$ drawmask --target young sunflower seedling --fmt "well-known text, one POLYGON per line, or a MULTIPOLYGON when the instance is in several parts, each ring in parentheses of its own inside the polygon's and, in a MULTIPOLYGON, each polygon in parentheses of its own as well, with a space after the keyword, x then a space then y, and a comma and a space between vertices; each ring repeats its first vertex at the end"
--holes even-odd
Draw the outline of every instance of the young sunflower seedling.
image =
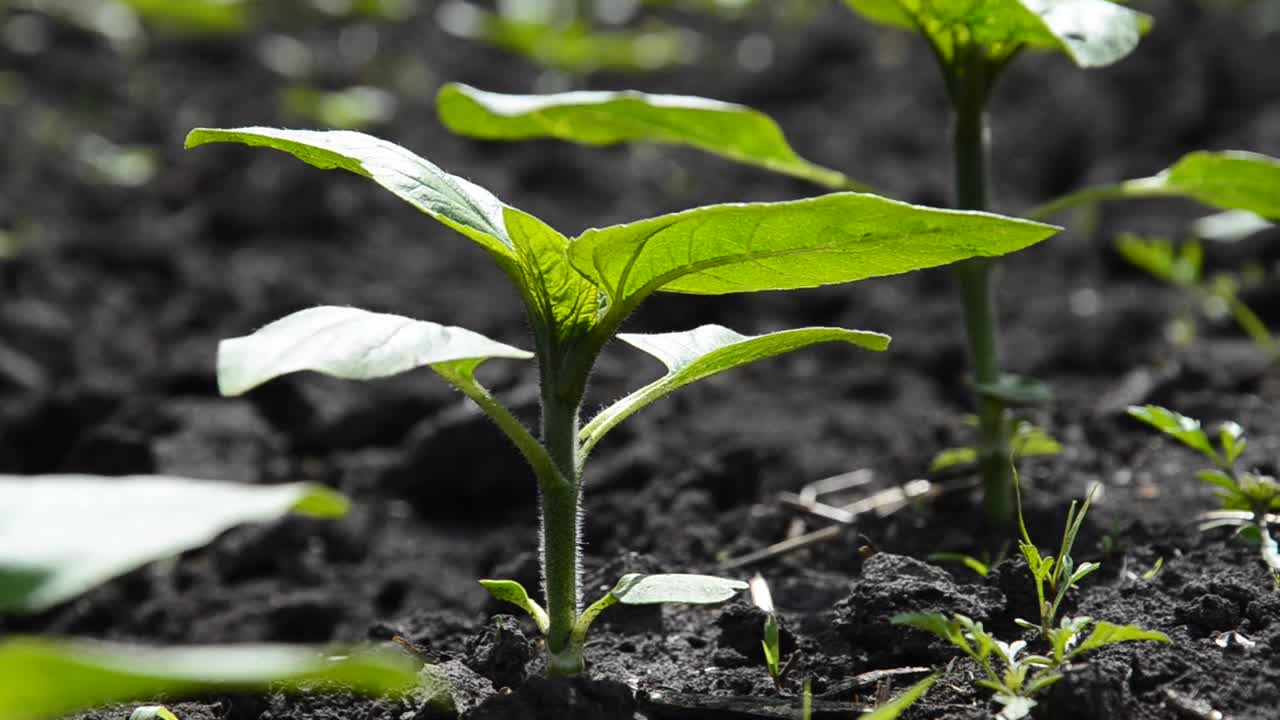
MULTIPOLYGON (((926 40, 941 69, 952 110, 951 143, 954 207, 984 211, 990 206, 988 101, 1003 70, 1024 50, 1059 50, 1084 69, 1117 63, 1135 49, 1151 22, 1148 16, 1107 0, 974 0, 963 2, 916 0, 844 0, 853 11, 874 22, 919 34, 926 40)), ((701 98, 626 92, 579 92, 534 96, 496 94, 461 85, 447 85, 439 92, 438 107, 442 121, 455 132, 493 141, 551 137, 591 145, 643 142, 684 145, 834 189, 872 192, 868 185, 834 169, 807 161, 790 147, 776 123, 748 107, 701 98)), ((999 261, 990 257, 978 257, 955 265, 972 368, 971 385, 978 414, 976 464, 982 480, 985 511, 990 522, 1003 527, 1013 522, 1013 484, 1008 462, 1014 431, 1009 408, 1046 402, 1051 396, 1046 385, 1002 371, 995 307, 995 284, 999 261)), ((1068 208, 1115 198, 1188 197, 1220 209, 1249 211, 1267 219, 1280 219, 1280 160, 1247 152, 1191 153, 1159 175, 1079 190, 1030 211, 1030 218, 1044 219, 1068 208)))
POLYGON ((841 193, 794 202, 710 206, 618 226, 589 230, 571 240, 538 219, 498 200, 489 192, 389 142, 358 133, 245 128, 234 130, 197 129, 188 136, 187 147, 225 141, 279 149, 317 167, 342 169, 367 177, 482 247, 514 283, 525 306, 535 350, 529 352, 460 328, 344 307, 318 307, 296 312, 245 337, 223 341, 218 352, 218 381, 224 395, 238 395, 285 373, 309 370, 349 379, 373 379, 428 366, 472 400, 504 431, 531 466, 539 488, 545 605, 538 603, 515 581, 485 580, 489 592, 526 610, 544 634, 549 675, 564 676, 583 672, 585 636, 594 618, 611 604, 712 603, 726 600, 747 585, 737 580, 695 575, 626 575, 601 599, 582 611, 579 587, 581 502, 586 458, 608 431, 639 410, 682 386, 730 369, 816 343, 837 342, 883 351, 889 339, 880 333, 817 327, 746 336, 715 324, 663 335, 618 334, 621 324, 642 301, 657 291, 715 294, 810 287, 896 273, 1019 249, 1052 235, 1054 227, 981 213, 927 209, 868 195, 841 193), (603 346, 616 336, 664 362, 668 374, 614 403, 583 425, 579 419, 590 373, 603 346), (536 436, 475 378, 476 368, 491 358, 536 359, 540 380, 541 433, 536 436))
POLYGON ((1215 466, 1196 473, 1197 478, 1215 487, 1225 513, 1222 517, 1212 517, 1200 525, 1201 531, 1223 526, 1236 526, 1245 539, 1259 542, 1262 559, 1276 582, 1280 585, 1280 549, 1270 530, 1270 515, 1280 509, 1280 485, 1275 478, 1250 471, 1242 471, 1237 468, 1237 461, 1247 446, 1243 428, 1237 423, 1228 421, 1219 425, 1216 449, 1198 420, 1155 405, 1129 407, 1127 414, 1152 426, 1198 452, 1215 466))
POLYGON ((1045 655, 1022 655, 1028 644, 1025 640, 1006 642, 998 640, 979 623, 958 612, 949 617, 939 612, 907 613, 896 615, 891 622, 931 632, 950 643, 979 664, 985 677, 976 682, 995 693, 994 699, 1003 707, 996 717, 1000 720, 1016 720, 1027 717, 1037 703, 1033 696, 1061 679, 1070 664, 1087 652, 1116 643, 1131 641, 1170 642, 1165 634, 1131 625, 1121 626, 1084 616, 1056 619, 1059 608, 1068 591, 1086 576, 1098 569, 1099 564, 1086 562, 1076 566, 1071 551, 1092 499, 1092 490, 1082 506, 1073 501, 1070 507, 1058 556, 1042 555, 1030 538, 1023 519, 1019 485, 1014 471, 1016 504, 1021 536, 1019 547, 1032 572, 1041 616, 1038 624, 1019 618, 1014 621, 1021 627, 1039 632, 1047 648, 1045 655))

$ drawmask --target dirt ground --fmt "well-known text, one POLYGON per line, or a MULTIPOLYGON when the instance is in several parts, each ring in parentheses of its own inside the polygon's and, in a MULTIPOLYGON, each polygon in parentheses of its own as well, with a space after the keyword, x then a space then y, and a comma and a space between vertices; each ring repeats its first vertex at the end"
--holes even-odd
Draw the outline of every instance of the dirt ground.
MULTIPOLYGON (((781 695, 765 673, 759 643, 761 615, 742 598, 719 608, 608 611, 587 646, 591 681, 542 682, 533 626, 488 600, 476 577, 511 577, 536 587, 537 499, 531 475, 495 429, 428 371, 363 385, 296 375, 234 400, 217 396, 213 369, 215 343, 312 304, 347 304, 463 326, 516 345, 527 344, 515 293, 479 249, 357 177, 316 171, 280 154, 232 148, 179 149, 191 126, 316 125, 287 111, 277 98, 292 82, 262 60, 284 34, 303 41, 313 57, 309 83, 332 89, 367 83, 390 92, 396 112, 367 131, 398 142, 568 233, 713 202, 778 200, 818 194, 818 188, 677 149, 479 143, 451 136, 436 121, 431 100, 440 83, 457 80, 495 91, 530 92, 540 72, 524 61, 444 33, 428 1, 402 21, 336 18, 284 2, 253 31, 223 39, 152 35, 145 49, 122 50, 95 33, 43 20, 47 44, 39 53, 0 48, 0 229, 20 250, 0 265, 0 472, 168 473, 260 483, 305 479, 328 483, 354 498, 355 511, 337 523, 297 519, 234 530, 207 548, 121 578, 39 618, 0 617, 0 629, 155 642, 343 642, 406 637, 466 684, 466 718, 794 718, 801 680, 811 677, 821 717, 852 717, 876 697, 878 671, 928 666, 945 674, 908 720, 988 718, 996 706, 972 683, 977 667, 919 633, 888 626, 887 617, 906 610, 962 610, 1012 640, 1034 590, 1011 560, 984 579, 960 566, 926 563, 934 551, 998 552, 1007 539, 983 530, 971 492, 948 491, 882 518, 866 516, 828 541, 725 571, 718 567, 796 533, 832 524, 787 507, 778 495, 854 469, 871 479, 834 503, 923 478, 949 489, 964 475, 927 473, 934 452, 969 440, 958 296, 945 269, 812 291, 707 298, 661 295, 640 311, 628 331, 670 331, 715 321, 747 334, 820 323, 891 333, 889 353, 820 347, 713 378, 647 410, 602 443, 588 471, 585 514, 586 594, 594 597, 627 571, 761 572, 772 585, 793 663, 781 695), (113 183, 93 160, 94 138, 154 152, 154 174, 142 182, 113 183)), ((1126 404, 1155 402, 1209 422, 1235 419, 1249 431, 1248 464, 1275 474, 1280 450, 1280 373, 1234 326, 1205 323, 1193 344, 1174 346, 1164 332, 1182 297, 1127 266, 1111 248, 1120 230, 1180 235, 1203 208, 1150 200, 1062 218, 1068 232, 1008 260, 999 294, 1006 366, 1052 383, 1055 402, 1029 414, 1065 444, 1062 455, 1023 463, 1029 530, 1044 548, 1056 542, 1070 501, 1102 486, 1075 555, 1104 565, 1069 601, 1070 612, 1166 632, 1173 644, 1124 644, 1097 653, 1044 696, 1035 718, 1280 718, 1280 598, 1255 551, 1222 532, 1198 532, 1196 514, 1215 508, 1211 490, 1194 479, 1197 459, 1123 415, 1126 404), (1232 630, 1254 643, 1218 644, 1232 630)), ((1280 76, 1276 40, 1241 15, 1185 0, 1148 0, 1158 24, 1132 57, 1106 70, 1081 72, 1057 55, 1020 56, 998 89, 992 108, 996 206, 1011 213, 1087 183, 1150 175, 1191 149, 1247 149, 1280 156, 1280 76)), ((871 26, 834 4, 796 26, 701 21, 706 63, 655 74, 578 78, 579 87, 696 94, 745 103, 775 116, 801 153, 917 203, 947 203, 946 100, 926 47, 910 37, 871 26), (753 32, 772 38, 774 63, 754 73, 732 63, 734 42, 753 32)), ((419 703, 320 696, 217 697, 172 705, 182 719, 430 718, 419 703)), ((1245 297, 1269 325, 1280 323, 1273 230, 1239 244, 1208 247, 1211 269, 1263 263, 1268 280, 1245 297)), ((622 346, 603 356, 589 402, 595 408, 658 376, 657 364, 622 346)), ((532 368, 493 361, 483 378, 527 417, 535 411, 532 368)), ((889 676, 895 692, 922 675, 908 670, 889 676)))

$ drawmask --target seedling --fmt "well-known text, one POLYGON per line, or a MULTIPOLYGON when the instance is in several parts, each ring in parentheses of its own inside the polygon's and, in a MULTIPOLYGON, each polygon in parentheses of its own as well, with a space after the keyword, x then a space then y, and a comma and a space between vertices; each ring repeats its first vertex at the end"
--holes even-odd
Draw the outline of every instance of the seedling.
POLYGON ((218 381, 224 395, 239 395, 279 375, 309 370, 349 379, 376 379, 427 365, 471 399, 505 432, 532 468, 540 490, 545 607, 513 580, 486 580, 490 592, 527 610, 545 637, 548 674, 559 677, 584 671, 583 646, 592 620, 611 604, 710 603, 726 600, 747 584, 736 580, 690 575, 627 575, 604 597, 582 612, 579 588, 581 496, 586 458, 606 433, 635 412, 682 386, 738 366, 817 343, 840 342, 883 351, 889 338, 878 333, 832 328, 805 328, 749 337, 712 324, 689 331, 653 335, 617 334, 622 322, 654 291, 713 294, 810 287, 898 273, 1023 248, 1052 234, 1054 227, 981 213, 931 210, 868 195, 840 193, 794 202, 710 206, 618 226, 590 230, 571 240, 531 215, 503 203, 487 191, 391 143, 352 131, 323 132, 249 128, 234 130, 194 130, 186 146, 228 141, 282 150, 320 168, 341 168, 368 178, 483 247, 513 281, 524 303, 533 337, 532 353, 464 329, 344 307, 317 307, 294 313, 245 337, 222 341, 218 356, 218 381), (579 417, 589 375, 601 349, 615 336, 663 361, 669 373, 621 399, 583 425, 579 417), (541 434, 537 437, 475 378, 476 367, 491 358, 536 359, 540 378, 541 434))
POLYGON ((1257 346, 1274 359, 1280 356, 1280 348, 1262 320, 1238 295, 1243 279, 1238 275, 1222 272, 1206 278, 1203 273, 1203 247, 1198 239, 1187 240, 1178 246, 1166 238, 1145 238, 1134 235, 1123 235, 1117 242, 1117 252, 1131 264, 1143 270, 1156 279, 1183 291, 1194 311, 1181 313, 1171 324, 1169 338, 1180 345, 1189 342, 1195 335, 1196 315, 1202 315, 1211 320, 1219 320, 1229 315, 1257 346))
POLYGON ((1269 515, 1280 508, 1280 485, 1275 478, 1250 471, 1242 471, 1237 468, 1237 461, 1247 446, 1243 428, 1237 423, 1228 421, 1219 425, 1216 448, 1199 421, 1155 405, 1129 407, 1128 413, 1198 452, 1215 467, 1197 472, 1197 478, 1215 487, 1224 511, 1245 512, 1245 518, 1229 516, 1204 523, 1200 526, 1203 531, 1220 526, 1236 526, 1247 539, 1251 535, 1259 542, 1262 558, 1276 582, 1280 584, 1280 552, 1269 528, 1269 515))
MULTIPOLYGON (((989 135, 986 119, 986 104, 1003 70, 1025 49, 1061 50, 1083 69, 1108 65, 1130 54, 1151 24, 1150 17, 1107 0, 975 0, 971 2, 927 2, 923 0, 845 0, 850 9, 874 22, 918 33, 926 39, 941 69, 952 107, 951 140, 955 207, 982 210, 989 207, 989 135)), ((749 108, 695 97, 598 92, 534 96, 502 95, 449 84, 440 91, 438 106, 442 121, 454 131, 482 139, 507 140, 550 137, 596 146, 639 141, 685 145, 835 189, 869 190, 868 186, 834 169, 814 164, 796 155, 772 120, 749 108)), ((987 518, 997 526, 1013 522, 1013 485, 1008 463, 1013 432, 1008 407, 1046 401, 1049 388, 1036 381, 1002 372, 994 300, 994 278, 999 263, 991 257, 978 257, 956 265, 972 369, 972 387, 979 418, 976 447, 987 518)), ((1064 209, 1115 198, 1188 197, 1217 208, 1246 210, 1268 219, 1280 218, 1280 160, 1244 152, 1190 153, 1161 174, 1077 191, 1030 211, 1030 218, 1046 219, 1064 209)))
POLYGON ((1099 564, 1086 562, 1076 566, 1071 551, 1092 499, 1092 490, 1080 506, 1074 500, 1070 506, 1058 555, 1042 555, 1028 534, 1023 517, 1019 485, 1014 471, 1016 500, 1021 537, 1019 547, 1033 575, 1040 615, 1039 625, 1018 617, 1014 622, 1025 629, 1039 631, 1047 647, 1047 654, 1021 656, 1027 641, 1002 642, 985 630, 981 624, 960 613, 948 617, 938 612, 908 613, 896 615, 891 622, 928 631, 951 643, 979 664, 986 677, 976 682, 995 693, 995 700, 1003 707, 996 717, 1000 720, 1016 720, 1027 717, 1036 704, 1033 696, 1062 678, 1070 663, 1089 651, 1120 642, 1144 640, 1170 642, 1165 634, 1131 625, 1119 626, 1085 616, 1057 619, 1059 608, 1068 591, 1084 578, 1098 569, 1099 564), (993 654, 1002 667, 998 669, 992 661, 993 654))
POLYGON ((900 614, 891 619, 894 624, 906 625, 930 632, 947 641, 979 664, 985 677, 976 681, 978 685, 992 691, 995 701, 1003 707, 996 716, 997 720, 1019 720, 1028 716, 1037 703, 1035 695, 1063 678, 1071 663, 1091 651, 1117 643, 1135 641, 1170 642, 1165 634, 1131 625, 1116 625, 1083 616, 1063 619, 1043 636, 1048 647, 1046 654, 1022 655, 1028 644, 1023 640, 1003 643, 970 618, 957 612, 949 618, 942 612, 900 614))
POLYGON ((758 573, 749 580, 749 586, 752 602, 767 615, 763 627, 762 646, 766 664, 766 668, 778 691, 783 692, 782 680, 797 655, 793 655, 784 666, 781 662, 781 652, 780 633, 770 589, 764 578, 758 573))

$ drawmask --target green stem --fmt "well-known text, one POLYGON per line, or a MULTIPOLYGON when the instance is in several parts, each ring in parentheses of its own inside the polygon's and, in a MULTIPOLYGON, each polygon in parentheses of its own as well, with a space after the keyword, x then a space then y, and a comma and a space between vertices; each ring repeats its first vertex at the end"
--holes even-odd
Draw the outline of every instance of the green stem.
MULTIPOLYGON (((960 209, 989 210, 989 167, 990 141, 985 107, 990 81, 987 61, 980 46, 970 45, 964 48, 952 70, 952 100, 953 104, 952 143, 955 204, 960 209)), ((973 379, 978 386, 997 385, 1001 375, 994 297, 994 278, 998 264, 989 258, 975 258, 956 264, 956 271, 960 287, 973 379)), ((978 466, 984 489, 984 508, 988 520, 999 525, 1010 522, 1013 514, 1013 490, 1009 462, 1009 430, 1004 403, 995 397, 978 393, 978 466)))
POLYGON ((567 398, 556 381, 556 372, 546 372, 543 378, 542 441, 559 472, 568 482, 541 482, 542 547, 546 608, 549 624, 546 640, 549 677, 580 674, 584 668, 581 643, 573 642, 573 632, 578 619, 580 604, 580 486, 578 429, 581 392, 570 392, 567 398))

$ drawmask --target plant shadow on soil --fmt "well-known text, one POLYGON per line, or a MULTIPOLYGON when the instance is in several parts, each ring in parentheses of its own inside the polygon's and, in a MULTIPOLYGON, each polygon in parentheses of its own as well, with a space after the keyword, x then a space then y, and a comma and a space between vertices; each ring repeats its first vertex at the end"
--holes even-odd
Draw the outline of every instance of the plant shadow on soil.
MULTIPOLYGON (((312 377, 287 378, 237 400, 218 399, 212 377, 215 342, 311 304, 349 304, 465 326, 512 343, 524 336, 514 295, 480 252, 356 178, 315 172, 285 158, 227 150, 177 151, 189 125, 305 124, 269 102, 285 84, 258 60, 266 31, 223 40, 157 40, 144 56, 131 56, 82 31, 57 26, 43 55, 0 55, 23 84, 23 100, 0 115, 8 137, 0 217, 31 239, 0 271, 0 467, 7 472, 177 473, 256 482, 308 479, 329 483, 356 499, 353 515, 331 524, 301 519, 233 530, 209 548, 128 575, 38 618, 0 618, 0 629, 157 642, 408 640, 451 673, 465 718, 781 717, 809 676, 823 717, 844 717, 876 696, 875 671, 927 665, 948 672, 907 718, 989 718, 993 706, 970 682, 976 669, 924 634, 887 625, 893 613, 915 610, 963 611, 1013 640, 1013 618, 1035 614, 1025 570, 1006 560, 987 578, 914 560, 942 550, 981 553, 1002 543, 978 524, 973 497, 961 492, 862 523, 834 540, 754 565, 773 585, 789 653, 797 654, 781 700, 764 670, 759 644, 761 615, 740 598, 720 608, 610 609, 586 648, 592 680, 543 682, 533 627, 486 598, 476 577, 512 577, 536 588, 536 496, 530 475, 497 432, 427 372, 359 386, 312 377), (111 187, 85 175, 72 141, 82 132, 158 147, 158 175, 142 188, 111 187)), ((1171 348, 1161 331, 1176 297, 1125 268, 1103 244, 1117 228, 1175 232, 1196 210, 1172 202, 1104 209, 1094 238, 1069 233, 1010 260, 1000 290, 1007 365, 1053 383, 1057 400, 1033 415, 1067 446, 1063 455, 1024 466, 1030 531, 1044 548, 1055 544, 1069 502, 1097 481, 1104 489, 1078 544, 1077 559, 1101 559, 1104 568, 1068 599, 1068 612, 1167 632, 1173 645, 1127 644, 1100 651, 1047 694, 1036 718, 1184 718, 1207 706, 1239 719, 1280 716, 1280 601, 1254 550, 1194 526, 1212 496, 1192 479, 1197 460, 1122 416, 1124 405, 1151 401, 1209 421, 1237 419, 1251 435, 1248 461, 1272 473, 1280 453, 1279 374, 1231 328, 1212 329, 1188 349, 1171 348), (1255 644, 1216 644, 1234 630, 1255 644), (1152 581, 1140 575, 1160 557, 1165 567, 1152 581)), ((938 270, 852 286, 748 298, 656 298, 628 329, 662 331, 718 321, 746 333, 814 323, 883 330, 896 338, 882 357, 821 348, 714 379, 646 411, 603 443, 588 471, 585 528, 588 597, 604 592, 624 571, 699 571, 781 540, 802 518, 775 499, 821 477, 867 467, 877 489, 923 476, 933 451, 965 441, 964 353, 950 278, 938 270)), ((1193 2, 1147 2, 1159 25, 1128 61, 1086 74, 1049 55, 1021 58, 999 89, 993 111, 998 205, 1014 210, 1084 183, 1150 174, 1190 149, 1239 147, 1280 156, 1280 68, 1273 63, 1274 37, 1250 37, 1230 14, 1208 14, 1193 2)), ((537 72, 514 59, 443 34, 424 9, 403 24, 373 23, 381 60, 324 65, 326 83, 393 82, 390 65, 413 69, 394 120, 372 128, 568 231, 719 201, 787 199, 817 190, 686 152, 473 143, 448 136, 431 118, 434 87, 449 79, 497 90, 527 92, 537 72)), ((587 86, 691 93, 748 103, 776 116, 802 153, 922 203, 945 203, 944 98, 925 49, 830 8, 812 24, 776 35, 775 64, 756 74, 709 65, 634 78, 594 76, 587 86)), ((210 698, 173 706, 183 718, 432 718, 420 700, 376 701, 324 694, 210 698)), ((654 363, 613 347, 602 359, 591 404, 600 406, 658 373, 654 363)), ((528 417, 536 394, 528 368, 491 363, 486 380, 528 417)), ((1210 250, 1210 263, 1274 262, 1274 232, 1241 246, 1210 250)), ((328 20, 307 31, 317 57, 340 57, 342 25, 328 20)), ((1258 291, 1248 299, 1270 324, 1280 321, 1275 291, 1258 291)), ((705 28, 717 43, 757 28, 733 25, 705 28)), ((119 708, 82 717, 122 717, 119 708)), ((893 676, 896 691, 916 676, 893 676)))

